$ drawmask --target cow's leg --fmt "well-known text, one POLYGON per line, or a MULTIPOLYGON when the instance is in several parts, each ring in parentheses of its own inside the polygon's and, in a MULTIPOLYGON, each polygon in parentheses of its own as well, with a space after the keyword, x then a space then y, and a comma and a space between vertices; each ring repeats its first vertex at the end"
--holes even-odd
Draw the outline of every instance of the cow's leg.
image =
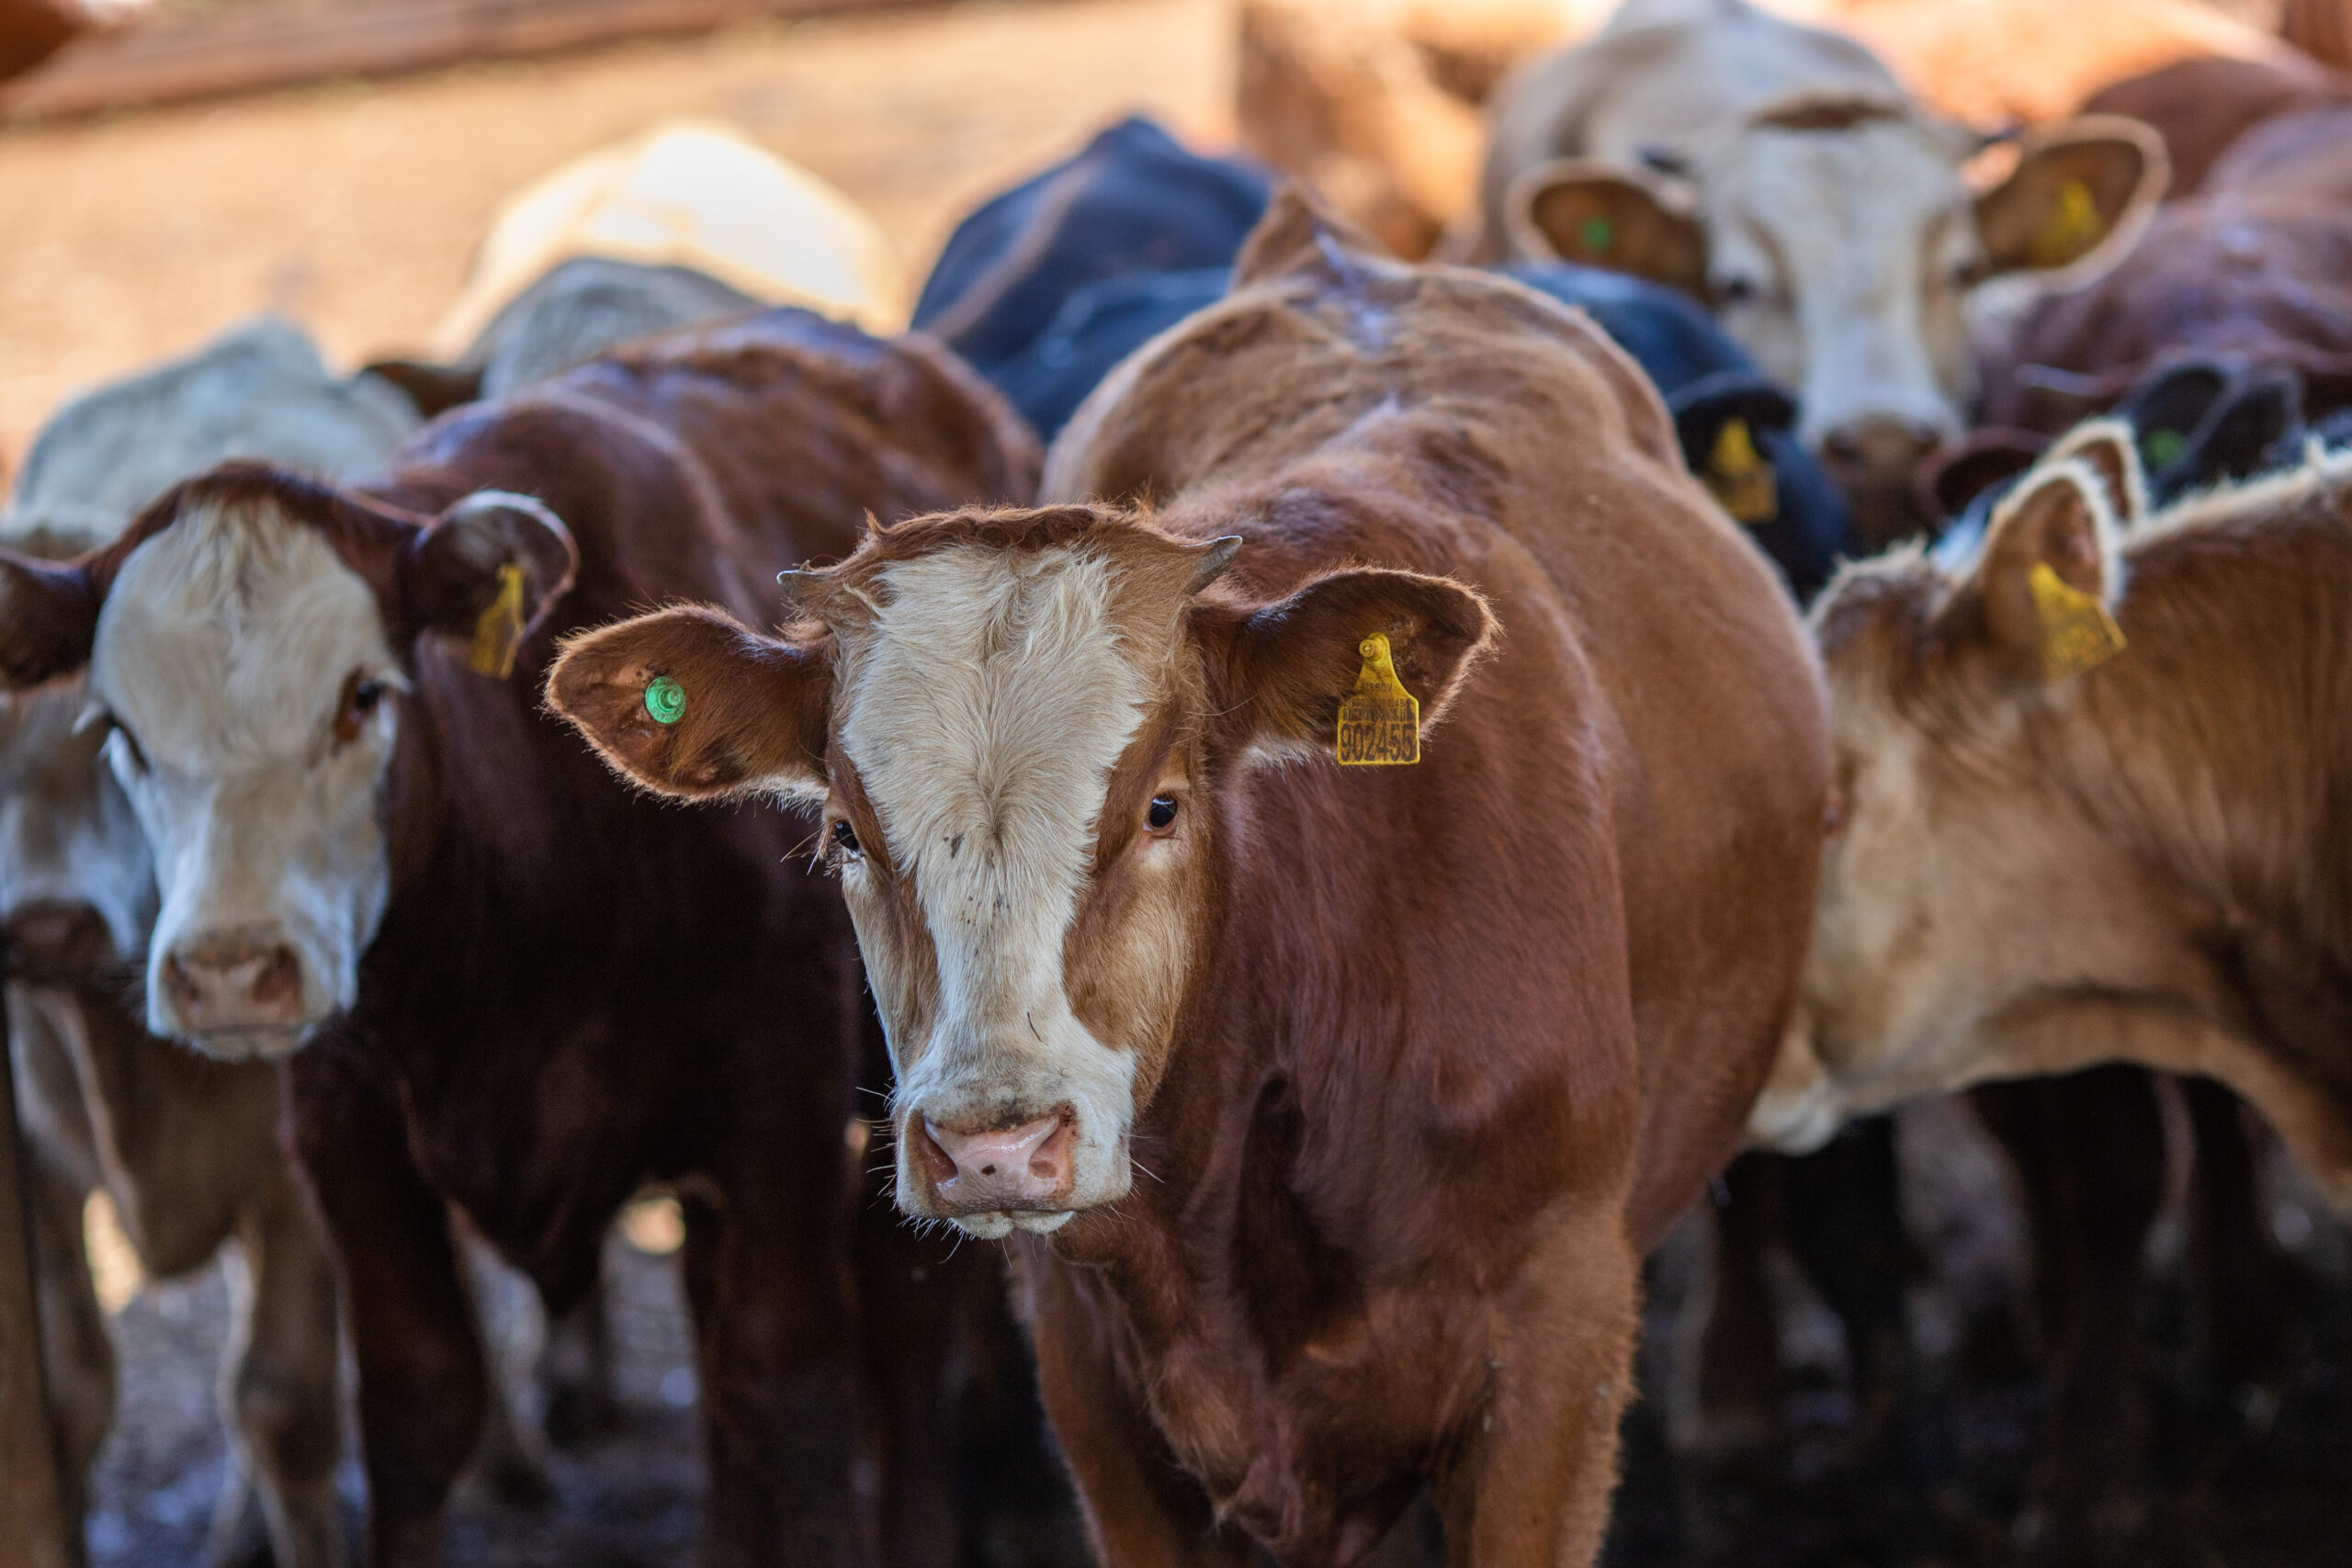
POLYGON ((116 1397, 116 1361, 85 1256, 82 1229, 85 1190, 80 1182, 45 1165, 36 1148, 23 1165, 42 1360, 69 1557, 76 1565, 85 1560, 83 1522, 86 1510, 89 1470, 109 1427, 116 1397))
POLYGON ((223 1416, 258 1493, 275 1561, 282 1568, 339 1568, 348 1557, 334 1476, 338 1455, 340 1418, 337 1303, 333 1267, 313 1222, 290 1181, 278 1181, 257 1195, 240 1216, 238 1233, 245 1265, 236 1297, 231 1343, 223 1363, 220 1394, 223 1416))
POLYGON ((968 1304, 972 1267, 1001 1276, 994 1248, 958 1249, 949 1238, 919 1234, 883 1199, 864 1205, 857 1235, 861 1321, 869 1374, 879 1397, 880 1506, 877 1523, 883 1562, 894 1568, 950 1568, 961 1559, 961 1532, 956 1503, 961 1405, 950 1371, 966 1359, 964 1313, 968 1304))
POLYGON ((726 1209, 689 1196, 684 1272, 695 1318, 710 1485, 702 1559, 711 1568, 776 1564, 825 1568, 872 1562, 868 1511, 875 1500, 859 1483, 862 1416, 870 1404, 849 1294, 849 1207, 838 1122, 824 1146, 804 1153, 831 1156, 827 1168, 729 1186, 726 1209))
POLYGON ((2152 1420, 2135 1314, 2146 1237, 2163 1200, 2165 1153, 2154 1079, 2143 1069, 2110 1066, 2052 1079, 1985 1086, 1971 1092, 1979 1114, 2016 1161, 2026 1201, 2046 1351, 2048 1399, 2021 1534, 2041 1550, 2062 1557, 2087 1541, 2128 1533, 2136 1522, 2149 1456, 2152 1420))
POLYGON ((1039 1244, 1021 1247, 1020 1270, 1046 1410, 1077 1486, 1096 1560, 1107 1568, 1238 1568, 1260 1562, 1252 1541, 1240 1530, 1218 1526, 1204 1490, 1175 1464, 1150 1417, 1118 1379, 1100 1315, 1082 1298, 1075 1270, 1054 1262, 1039 1244))
POLYGON ((2251 1415, 2269 1405, 2267 1399, 2251 1398, 2278 1378, 2286 1359, 2288 1320, 2296 1293, 2294 1269, 2271 1239, 2262 1211, 2256 1146, 2237 1095, 2209 1078, 2179 1080, 2195 1140, 2187 1264, 2191 1285, 2199 1369, 2209 1397, 2251 1415))
POLYGON ((1490 1350, 1491 1382, 1453 1459, 1438 1479, 1437 1495, 1446 1526, 1447 1562, 1455 1568, 1521 1568, 1532 1564, 1587 1568, 1598 1555, 1608 1517, 1621 1416, 1632 1393, 1633 1352, 1638 1331, 1639 1261, 1623 1232, 1622 1213, 1594 1202, 1564 1219, 1528 1260, 1498 1304, 1505 1325, 1502 1340, 1490 1350))
POLYGON ((1776 1428, 1785 1379, 1781 1358, 1777 1308, 1766 1269, 1767 1256, 1780 1221, 1781 1174, 1789 1158, 1767 1153, 1748 1153, 1731 1162, 1719 1179, 1712 1217, 1712 1252, 1705 1292, 1699 1305, 1696 1346, 1688 1383, 1688 1412, 1678 1434, 1683 1447, 1702 1457, 1717 1461, 1766 1450, 1776 1428))
POLYGON ((485 1367, 443 1199, 426 1185, 411 1162, 400 1108, 330 1049, 314 1044, 288 1061, 295 1149, 326 1225, 341 1281, 357 1371, 359 1426, 369 1493, 369 1557, 377 1568, 421 1568, 441 1562, 445 1501, 481 1434, 488 1393, 485 1367))
POLYGON ((1867 1453, 1884 1432, 1911 1368, 1904 1296, 1909 1251, 1900 1209, 1900 1184, 1892 1117, 1878 1116, 1853 1124, 1814 1155, 1789 1159, 1782 1173, 1782 1215, 1791 1251, 1843 1326, 1849 1357, 1857 1444, 1867 1453))

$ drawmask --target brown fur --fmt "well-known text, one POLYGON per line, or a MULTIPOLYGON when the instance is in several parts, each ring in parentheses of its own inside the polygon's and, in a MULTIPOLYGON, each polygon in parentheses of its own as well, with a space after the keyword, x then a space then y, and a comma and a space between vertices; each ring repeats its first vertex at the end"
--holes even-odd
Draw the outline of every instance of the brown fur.
POLYGON ((2200 57, 2184 60, 2101 87, 2083 103, 2084 113, 2122 115, 2154 127, 2164 141, 2173 168, 2171 195, 2176 200, 2200 193, 2215 163, 2243 135, 2267 119, 2304 107, 2352 98, 2352 82, 2303 62, 2200 57))
POLYGON ((2306 412, 2317 415, 2352 400, 2352 210, 2334 210, 2285 197, 2215 194, 2163 208, 2140 244, 2110 271, 2082 288, 2037 301, 1985 369, 1984 423, 2048 432, 2064 429, 2084 413, 2108 405, 2172 358, 2205 355, 2295 369, 2304 378, 2306 412))
MULTIPOLYGON (((1092 1029, 1139 1052, 1133 1190, 1019 1249, 1046 1399, 1108 1562, 1243 1562, 1248 1533, 1287 1563, 1351 1563, 1373 1547, 1425 1481, 1435 1484, 1453 1562, 1588 1563, 1598 1548, 1630 1369, 1638 1257, 1729 1154, 1792 992, 1825 790, 1818 687, 1765 562, 1684 474, 1656 393, 1588 321, 1507 281, 1385 263, 1292 196, 1279 199, 1243 255, 1235 296, 1114 376, 1057 446, 1048 511, 930 518, 883 532, 802 597, 851 637, 876 564, 979 538, 1013 552, 1080 536, 1130 566, 1130 624, 1170 650, 1163 691, 1113 773, 1091 873, 1062 948, 1072 1002, 1092 1029), (1388 630, 1429 729, 1419 766, 1345 773, 1318 759, 1365 629, 1388 630), (1128 875, 1136 813, 1155 788, 1181 795, 1176 893, 1128 875), (1187 960, 1162 1010, 1132 902, 1172 898, 1187 960), (1194 593, 1210 540, 1243 539, 1230 571, 1194 593), (1249 745, 1298 760, 1252 764, 1249 745)), ((579 718, 598 681, 688 616, 678 611, 582 638, 555 673, 554 700, 579 718)), ((930 971, 919 909, 885 888, 860 932, 898 970, 930 971)), ((826 788, 873 858, 880 843, 837 739, 792 788, 826 788)), ((814 750, 808 702, 786 702, 763 754, 774 762, 814 750)), ((821 683, 822 633, 814 622, 786 639, 821 683)))
MULTIPOLYGON (((358 1001, 290 1060, 293 1140, 335 1242, 357 1360, 376 1562, 437 1562, 442 1501, 481 1429, 484 1382, 443 1209, 450 1200, 562 1310, 589 1286, 613 1212, 647 1179, 678 1183, 687 1201, 686 1284, 695 1313, 710 1481, 706 1562, 942 1562, 958 1549, 937 1498, 952 1470, 951 1432, 890 1408, 889 1400, 936 1401, 955 1342, 942 1325, 907 1343, 865 1342, 865 1326, 900 1321, 910 1241, 865 1218, 843 1131, 872 1042, 839 900, 806 874, 803 829, 773 811, 684 815, 623 790, 537 703, 538 674, 563 631, 665 599, 713 599, 754 620, 775 606, 776 570, 849 550, 860 519, 1026 495, 1035 481, 1035 444, 978 378, 922 339, 885 343, 799 311, 780 312, 631 345, 530 392, 462 411, 419 433, 369 491, 334 491, 250 465, 216 470, 135 525, 131 542, 79 563, 80 592, 99 596, 129 548, 175 520, 177 503, 232 491, 322 531, 373 589, 411 681, 383 801, 391 853, 391 904, 362 963, 358 1001), (525 566, 530 634, 511 681, 469 671, 464 642, 505 557, 525 566), (456 502, 484 488, 535 495, 565 527, 512 509, 454 526, 456 502), (878 1467, 882 1509, 869 1512, 852 1476, 860 1462, 878 1467)), ((0 586, 10 604, 73 596, 6 558, 0 586)), ((927 1286, 986 1303, 993 1270, 980 1258, 927 1286)), ((72 648, 38 649, 8 671, 72 663, 72 648)))
POLYGON ((2301 202, 2339 211, 2352 210, 2352 95, 2342 101, 2299 109, 2267 119, 2233 142, 2214 165, 2210 180, 2211 188, 2301 202))
MULTIPOLYGON (((1817 609, 1852 798, 1825 878, 1823 931, 1905 931, 1893 964, 1849 963, 1849 942, 1817 940, 1808 987, 1811 1063, 1864 1109, 1908 1062, 1911 1088, 2120 1060, 2219 1077, 2263 1110, 2339 1202, 2352 1202, 2352 1059, 2343 1045, 2352 1012, 2352 878, 2342 805, 2352 651, 2342 607, 2352 590, 2352 479, 2340 463, 2187 501, 2135 533, 2118 557, 2030 499, 1995 520, 1987 570, 1953 583, 1909 554, 1852 569, 1817 609), (2056 688, 2045 688, 2023 655, 2009 604, 2034 558, 2075 559, 2076 584, 2110 594, 2129 647, 2120 656, 2056 688), (1894 855, 1940 871, 1930 920, 1885 877, 1894 855), (1931 1062, 1901 1020, 1936 1011, 1948 985, 1971 999, 1934 1032, 1953 1035, 1931 1062)), ((2075 482, 2062 474, 2021 487, 2056 494, 2075 482)))

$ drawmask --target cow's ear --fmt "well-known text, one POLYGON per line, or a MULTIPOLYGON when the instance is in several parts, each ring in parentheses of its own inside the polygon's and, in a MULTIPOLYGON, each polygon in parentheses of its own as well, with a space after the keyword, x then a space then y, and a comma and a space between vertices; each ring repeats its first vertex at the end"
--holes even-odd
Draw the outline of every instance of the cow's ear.
POLYGON ((829 636, 798 642, 761 636, 714 607, 679 606, 606 626, 567 639, 548 677, 548 705, 576 727, 616 771, 653 792, 693 799, 758 792, 821 802, 828 788, 824 761, 831 694, 832 642, 829 636))
POLYGON ((2086 671, 2122 650, 2125 641, 2111 615, 2119 588, 2115 520, 2098 473, 2077 459, 2038 465, 1994 511, 1974 575, 1986 630, 2009 664, 2021 673, 2047 683, 2086 671))
POLYGON ((2052 127, 2027 139, 2011 175, 1975 200, 1976 221, 1987 254, 1988 275, 2063 268, 2079 261, 2118 235, 2135 233, 2152 215, 2169 181, 2169 163, 2161 139, 2149 126, 2120 116, 2088 116, 2052 127))
POLYGON ((481 369, 402 358, 387 358, 372 361, 362 367, 361 374, 374 376, 397 389, 424 419, 432 419, 451 409, 478 400, 481 395, 483 375, 481 369))
POLYGON ((415 626, 464 639, 473 670, 502 681, 511 674, 519 645, 571 585, 578 565, 578 550, 566 526, 544 505, 531 497, 484 490, 459 500, 409 541, 403 591, 409 614, 415 626))
POLYGON ((1299 760, 1334 753, 1340 703, 1354 694, 1368 662, 1363 648, 1373 633, 1385 636, 1394 672, 1419 705, 1419 728, 1424 737, 1439 722, 1477 659, 1490 646, 1499 628, 1483 595, 1452 580, 1392 570, 1351 569, 1319 578, 1283 600, 1251 606, 1204 601, 1195 611, 1195 623, 1208 662, 1220 739, 1233 753, 1265 760, 1299 760))
POLYGON ((1594 160, 1554 160, 1515 179, 1505 197, 1505 216, 1516 252, 1637 276, 1703 298, 1708 246, 1699 220, 1672 195, 1667 182, 1646 170, 1594 160))
POLYGON ((33 559, 9 551, 0 551, 0 690, 23 691, 71 675, 87 666, 103 598, 88 570, 80 562, 33 559))
POLYGON ((2101 418, 2076 426, 2051 446, 2041 461, 2046 463, 2070 459, 2080 461, 2096 475, 2118 526, 2128 531, 2145 518, 2149 510, 2147 481, 2134 431, 2128 422, 2116 418, 2101 418))

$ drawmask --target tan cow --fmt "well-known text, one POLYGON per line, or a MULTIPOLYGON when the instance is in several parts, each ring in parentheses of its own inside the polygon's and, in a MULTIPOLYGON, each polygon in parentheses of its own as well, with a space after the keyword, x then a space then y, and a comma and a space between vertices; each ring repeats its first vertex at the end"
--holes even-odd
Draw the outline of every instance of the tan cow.
POLYGON ((1356 1562, 1430 1481, 1457 1562, 1587 1564, 1599 1547, 1629 1364, 1639 1257, 1718 1167, 1794 979, 1826 784, 1813 672, 1764 558, 1687 475, 1655 390, 1587 319, 1503 278, 1387 262, 1286 195, 1250 238, 1230 298, 1133 355, 1081 408, 1050 457, 1045 510, 941 514, 876 531, 840 566, 799 577, 808 621, 769 637, 700 607, 664 611, 573 640, 549 694, 625 773, 680 795, 766 793, 822 806, 827 862, 841 877, 896 1065, 897 1198, 904 1213, 1017 1241, 1047 1404, 1108 1563, 1248 1562, 1256 1540, 1285 1563, 1356 1562))
POLYGON ((1596 39, 1526 65, 1498 91, 1476 217, 1452 242, 1453 253, 1476 261, 1554 257, 1646 276, 1704 299, 1771 377, 1801 390, 1802 432, 1852 498, 1864 538, 1883 543, 1913 525, 1912 472, 1927 450, 1962 429, 1975 389, 1965 307, 1981 284, 2004 275, 2060 275, 2097 265, 2162 193, 2163 148, 2152 132, 2125 120, 2076 121, 2036 132, 2007 180, 1972 195, 1962 168, 1986 147, 1985 137, 1920 108, 1876 55, 1849 37, 1792 24, 1739 0, 1629 0, 1596 39))
POLYGON ((2352 1202, 2352 454, 2315 455, 2296 471, 2185 500, 2118 537, 2145 493, 2126 428, 2108 421, 2080 428, 2025 478, 1995 514, 1976 558, 1950 570, 1913 548, 1849 569, 1814 613, 1832 686, 1843 810, 1827 844, 1804 1008, 1750 1125, 1759 1140, 1794 1148, 1819 1142, 1843 1118, 1969 1083, 2120 1060, 2218 1078, 2258 1106, 2340 1205, 2352 1202))

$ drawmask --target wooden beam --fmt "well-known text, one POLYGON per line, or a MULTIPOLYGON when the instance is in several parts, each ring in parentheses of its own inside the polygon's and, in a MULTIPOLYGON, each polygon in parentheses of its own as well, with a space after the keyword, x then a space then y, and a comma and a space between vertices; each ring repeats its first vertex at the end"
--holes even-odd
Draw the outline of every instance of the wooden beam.
POLYGON ((271 88, 342 76, 379 76, 477 60, 531 56, 642 36, 698 32, 763 16, 794 17, 905 6, 920 0, 365 0, 356 4, 289 11, 232 9, 208 15, 155 17, 68 45, 46 64, 0 89, 0 118, 17 120, 62 118, 271 88))
POLYGON ((66 1568, 65 1535, 44 1384, 31 1272, 25 1184, 22 1179, 6 1009, 0 1006, 0 1568, 66 1568))

